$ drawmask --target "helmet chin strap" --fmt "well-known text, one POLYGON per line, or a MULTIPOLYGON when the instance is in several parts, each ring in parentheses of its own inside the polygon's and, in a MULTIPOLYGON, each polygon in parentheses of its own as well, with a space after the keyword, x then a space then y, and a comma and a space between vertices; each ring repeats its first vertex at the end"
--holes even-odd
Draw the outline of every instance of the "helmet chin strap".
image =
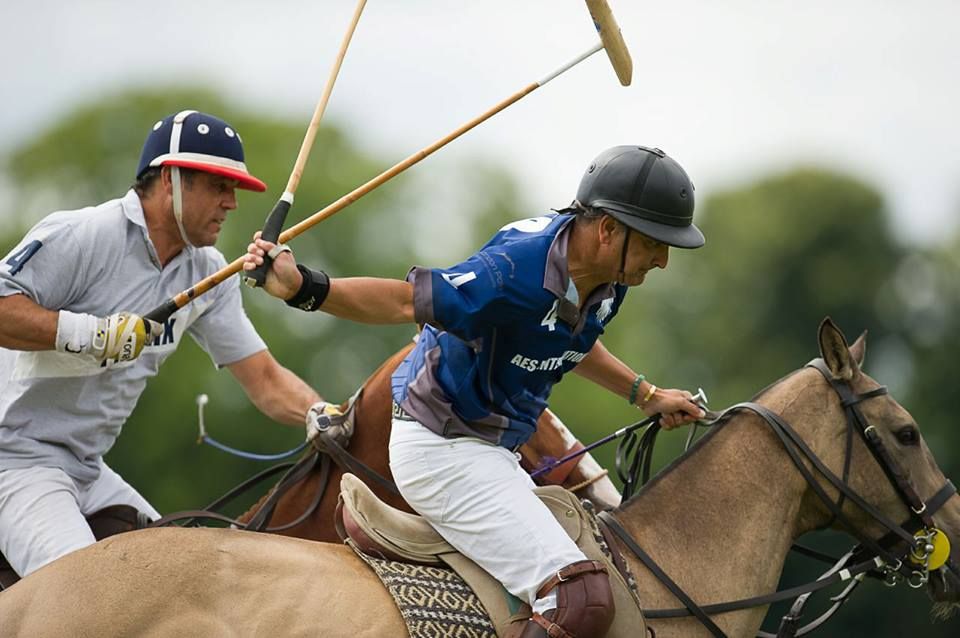
POLYGON ((182 182, 179 167, 172 165, 171 170, 173 205, 173 214, 178 227, 181 238, 187 246, 194 246, 188 237, 183 224, 182 217, 183 213, 182 206, 182 182))
POLYGON ((630 228, 625 225, 623 225, 625 232, 624 240, 622 246, 620 266, 619 272, 617 276, 617 283, 625 286, 625 265, 629 242, 631 232, 630 228))
MULTIPOLYGON (((179 167, 173 165, 171 169, 173 208, 173 213, 182 239, 186 246, 194 246, 188 237, 183 224, 182 183, 179 167)), ((169 150, 171 155, 176 155, 180 149, 180 140, 183 123, 188 116, 197 111, 191 110, 185 110, 176 114, 173 120, 169 150)))

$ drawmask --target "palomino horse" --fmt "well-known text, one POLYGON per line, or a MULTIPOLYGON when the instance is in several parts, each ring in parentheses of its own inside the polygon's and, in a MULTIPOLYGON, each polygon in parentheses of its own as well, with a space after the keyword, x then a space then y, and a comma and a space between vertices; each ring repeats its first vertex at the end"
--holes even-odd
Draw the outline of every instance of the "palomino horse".
MULTIPOLYGON (((765 594, 775 590, 789 546, 801 534, 840 519, 871 543, 890 531, 878 516, 897 522, 912 518, 904 497, 884 469, 898 468, 897 481, 905 481, 925 502, 936 500, 946 482, 910 415, 860 369, 866 343, 862 337, 850 349, 832 322, 824 321, 819 334, 825 374, 805 367, 771 386, 752 404, 790 425, 797 438, 834 478, 844 476, 845 499, 818 473, 811 484, 793 462, 784 443, 767 420, 748 410, 733 412, 612 515, 692 599, 702 605, 765 594), (868 423, 865 436, 847 436, 851 410, 868 423), (839 398, 834 382, 851 391, 855 405, 839 398), (840 503, 838 518, 825 502, 840 503), (877 446, 888 454, 874 458, 877 446), (825 488, 825 501, 816 493, 825 488)), ((366 636, 389 637, 406 635, 402 619, 384 588, 348 547, 230 530, 171 528, 139 531, 114 537, 68 556, 34 573, 0 596, 0 622, 7 636, 224 635, 267 636, 322 635, 328 638, 366 636)), ((645 608, 677 608, 678 601, 619 540, 619 548, 635 573, 645 608)), ((759 628, 766 609, 762 607, 714 616, 715 623, 729 636, 752 636, 759 628)), ((946 610, 960 606, 959 580, 945 567, 930 575, 929 592, 946 610)), ((955 542, 960 541, 960 499, 953 493, 936 510, 931 522, 955 542)), ((689 618, 649 621, 659 638, 710 635, 700 622, 689 618)), ((800 461, 807 471, 816 463, 800 461)))
MULTIPOLYGON (((333 467, 327 479, 319 467, 315 467, 307 476, 289 487, 280 498, 270 520, 270 526, 279 528, 278 533, 305 539, 335 542, 339 540, 333 525, 342 467, 333 467), (303 522, 284 529, 285 525, 309 511, 318 496, 320 501, 303 522)), ((390 479, 387 450, 390 432, 392 399, 390 382, 391 374, 411 349, 410 345, 394 355, 382 364, 363 385, 363 391, 357 401, 355 430, 347 451, 381 476, 390 479)), ((546 483, 561 485, 592 502, 600 509, 611 509, 620 503, 620 494, 606 473, 591 455, 585 454, 576 460, 568 461, 546 475, 546 483)), ((520 450, 525 467, 531 470, 548 461, 561 458, 572 449, 577 449, 578 442, 560 420, 548 410, 540 418, 535 435, 520 450)), ((411 511, 401 497, 392 493, 375 481, 366 480, 379 497, 395 507, 411 511)), ((238 520, 245 523, 251 519, 270 494, 267 494, 238 520)), ((354 471, 362 479, 366 478, 362 473, 354 471)))

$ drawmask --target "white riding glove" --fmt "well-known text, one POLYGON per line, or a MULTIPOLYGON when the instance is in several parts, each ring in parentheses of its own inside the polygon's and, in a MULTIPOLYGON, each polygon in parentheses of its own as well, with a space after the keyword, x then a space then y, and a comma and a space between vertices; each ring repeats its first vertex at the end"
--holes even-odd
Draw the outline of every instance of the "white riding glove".
POLYGON ((62 310, 59 313, 55 349, 61 352, 91 355, 99 362, 110 360, 121 362, 134 360, 140 355, 146 343, 162 333, 163 328, 160 324, 128 312, 120 312, 104 318, 62 310))
POLYGON ((319 401, 311 406, 306 413, 306 437, 308 441, 313 442, 319 432, 323 431, 344 448, 348 445, 353 432, 352 423, 347 421, 346 417, 337 405, 328 403, 324 401, 319 401))

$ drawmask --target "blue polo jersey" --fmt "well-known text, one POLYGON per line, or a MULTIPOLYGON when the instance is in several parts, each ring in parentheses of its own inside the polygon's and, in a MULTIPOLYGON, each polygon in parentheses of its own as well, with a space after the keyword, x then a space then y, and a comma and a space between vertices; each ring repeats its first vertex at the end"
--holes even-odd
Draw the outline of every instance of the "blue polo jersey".
POLYGON ((473 436, 514 450, 531 437, 554 384, 588 354, 607 323, 615 316, 626 293, 626 286, 609 284, 592 291, 582 307, 567 269, 567 246, 574 216, 569 214, 553 214, 509 223, 468 260, 446 269, 412 268, 407 278, 414 287, 415 320, 424 326, 416 345, 392 376, 393 399, 402 410, 434 432, 449 438, 473 436))

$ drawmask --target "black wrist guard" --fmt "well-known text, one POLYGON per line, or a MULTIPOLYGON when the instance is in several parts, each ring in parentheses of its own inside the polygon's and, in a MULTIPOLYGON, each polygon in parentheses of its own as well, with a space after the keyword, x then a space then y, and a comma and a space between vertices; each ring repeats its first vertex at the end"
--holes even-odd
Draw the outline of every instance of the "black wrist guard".
POLYGON ((301 286, 295 295, 285 302, 288 306, 295 307, 305 311, 314 311, 320 308, 329 293, 329 276, 322 271, 314 271, 298 263, 297 268, 302 275, 303 281, 301 286))

